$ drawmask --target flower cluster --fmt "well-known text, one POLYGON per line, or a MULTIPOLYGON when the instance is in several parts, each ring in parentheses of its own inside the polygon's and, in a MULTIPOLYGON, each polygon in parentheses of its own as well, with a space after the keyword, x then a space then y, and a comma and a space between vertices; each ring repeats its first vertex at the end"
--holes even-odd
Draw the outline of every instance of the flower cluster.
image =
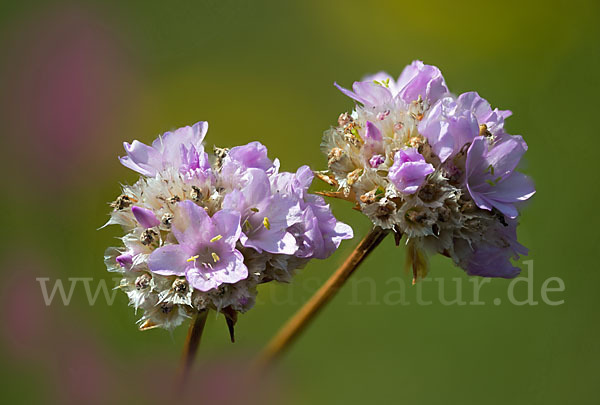
POLYGON ((515 170, 528 147, 521 136, 509 135, 504 131, 504 121, 512 112, 491 108, 489 103, 475 92, 467 92, 457 97, 450 93, 439 68, 416 61, 405 68, 397 80, 382 72, 354 83, 351 91, 335 84, 345 94, 358 102, 353 112, 340 114, 337 126, 325 132, 321 150, 328 155, 328 171, 318 174, 323 179, 339 189, 330 195, 352 201, 375 225, 395 231, 397 240, 405 234, 408 247, 407 257, 415 280, 427 274, 427 254, 440 253, 449 257, 470 275, 511 278, 521 271, 511 264, 511 259, 527 253, 527 249, 517 242, 516 230, 519 205, 535 193, 534 185, 529 178, 515 170))
POLYGON ((141 178, 131 186, 124 186, 122 194, 112 203, 113 211, 107 224, 120 224, 125 231, 120 248, 108 248, 105 259, 108 269, 122 273, 121 289, 126 292, 132 305, 145 312, 140 320, 141 329, 156 327, 172 329, 198 311, 213 309, 225 314, 229 322, 234 322, 238 312, 244 312, 254 305, 257 284, 273 280, 287 282, 311 258, 324 259, 334 252, 342 241, 353 236, 350 227, 336 220, 322 197, 307 193, 314 175, 306 165, 292 173, 279 171, 279 161, 268 159, 266 147, 257 142, 229 149, 215 148, 211 156, 204 151, 203 141, 209 125, 204 121, 194 125, 163 134, 149 146, 139 142, 125 143, 126 156, 120 159, 123 165, 141 174, 141 178))

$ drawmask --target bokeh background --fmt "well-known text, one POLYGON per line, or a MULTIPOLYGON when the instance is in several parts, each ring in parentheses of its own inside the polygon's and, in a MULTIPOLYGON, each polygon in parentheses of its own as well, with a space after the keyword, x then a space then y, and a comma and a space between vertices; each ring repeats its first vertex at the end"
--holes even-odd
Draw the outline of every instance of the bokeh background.
MULTIPOLYGON (((0 397, 3 403, 135 403, 182 399, 169 390, 187 330, 138 332, 135 313, 121 292, 111 307, 102 298, 90 306, 80 284, 74 291, 71 304, 45 306, 37 278, 93 277, 93 289, 101 279, 113 283, 102 262, 103 251, 119 234, 117 227, 96 231, 108 219, 109 203, 119 194, 119 183, 134 182, 137 176, 119 164, 123 141, 152 141, 159 133, 201 120, 209 120, 208 145, 231 146, 257 140, 268 145, 271 157, 279 157, 286 171, 307 163, 316 170, 326 167, 319 150, 320 136, 353 103, 333 87, 334 80, 347 86, 365 74, 384 69, 395 76, 415 58, 440 67, 453 93, 476 90, 495 106, 515 112, 506 125, 511 133, 524 135, 530 147, 523 170, 536 180, 538 192, 523 214, 519 235, 534 262, 533 293, 538 305, 515 306, 506 301, 509 280, 495 280, 481 288, 480 298, 486 305, 444 305, 438 298, 440 281, 445 283, 448 300, 454 295, 452 278, 460 278, 467 302, 472 295, 467 277, 444 258, 432 258, 431 282, 422 283, 421 292, 434 303, 420 306, 403 266, 404 252, 387 239, 284 357, 270 382, 239 382, 240 360, 250 358, 318 287, 359 241, 348 241, 330 260, 310 263, 291 285, 262 285, 257 306, 239 319, 236 344, 230 344, 223 319, 210 317, 200 351, 192 384, 195 399, 202 403, 293 403, 528 404, 597 403, 599 351, 598 184, 597 176, 600 10, 598 1, 409 2, 395 1, 210 1, 172 2, 148 0, 141 2, 20 1, 0 3, 2 158, 0 324, 0 397), (540 287, 548 277, 561 277, 566 289, 549 296, 565 303, 553 307, 540 301, 540 287), (407 305, 389 304, 397 277, 405 281, 407 305)), ((354 227, 358 238, 370 228, 367 220, 343 203, 331 203, 337 216, 354 227)), ((523 283, 514 290, 522 298, 528 292, 523 283)))

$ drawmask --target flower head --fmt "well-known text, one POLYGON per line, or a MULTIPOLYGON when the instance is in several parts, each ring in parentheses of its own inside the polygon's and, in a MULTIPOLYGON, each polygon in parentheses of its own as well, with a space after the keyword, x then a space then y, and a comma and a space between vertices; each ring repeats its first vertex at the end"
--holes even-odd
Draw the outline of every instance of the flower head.
POLYGON ((122 274, 121 288, 126 292, 133 306, 145 312, 140 322, 142 330, 154 327, 174 328, 198 310, 212 309, 229 314, 248 310, 255 303, 256 285, 273 280, 289 281, 296 270, 313 258, 323 259, 332 254, 343 240, 352 238, 352 229, 336 220, 322 198, 307 192, 313 177, 312 171, 304 165, 296 174, 279 171, 279 162, 268 158, 266 147, 258 142, 226 149, 216 148, 213 156, 204 151, 203 142, 208 126, 205 121, 165 133, 149 146, 137 141, 124 145, 127 155, 121 158, 123 165, 143 175, 134 185, 124 187, 123 192, 112 205, 114 209, 107 224, 120 224, 125 232, 122 248, 108 248, 105 259, 108 269, 122 274))
POLYGON ((377 226, 395 231, 398 238, 405 235, 410 263, 416 280, 426 274, 426 254, 439 253, 449 257, 470 274, 493 277, 513 277, 520 271, 509 262, 528 252, 516 240, 516 220, 520 204, 536 193, 532 181, 516 169, 527 147, 522 137, 506 134, 503 123, 512 113, 507 110, 492 109, 489 103, 475 92, 467 92, 457 97, 450 93, 438 68, 416 61, 405 68, 397 80, 382 72, 354 83, 351 91, 336 85, 340 90, 358 103, 353 112, 340 114, 337 126, 326 131, 321 148, 327 154, 329 171, 322 175, 329 183, 338 187, 338 192, 332 194, 353 202, 377 226))

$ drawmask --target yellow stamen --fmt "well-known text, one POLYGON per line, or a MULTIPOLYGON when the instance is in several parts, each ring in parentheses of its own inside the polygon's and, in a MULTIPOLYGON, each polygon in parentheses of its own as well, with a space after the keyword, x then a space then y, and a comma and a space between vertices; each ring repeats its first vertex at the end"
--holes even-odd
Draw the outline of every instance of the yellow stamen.
POLYGON ((193 261, 195 262, 199 257, 199 255, 194 255, 187 259, 187 262, 191 262, 193 261))
POLYGON ((263 222, 264 227, 268 230, 270 230, 270 223, 268 217, 264 217, 263 222))
POLYGON ((221 236, 220 234, 216 236, 211 239, 210 242, 215 242, 220 240, 221 238, 222 240, 222 234, 221 236))
POLYGON ((213 253, 215 252, 211 253, 213 259, 216 264, 220 259, 219 256, 215 253, 213 253))

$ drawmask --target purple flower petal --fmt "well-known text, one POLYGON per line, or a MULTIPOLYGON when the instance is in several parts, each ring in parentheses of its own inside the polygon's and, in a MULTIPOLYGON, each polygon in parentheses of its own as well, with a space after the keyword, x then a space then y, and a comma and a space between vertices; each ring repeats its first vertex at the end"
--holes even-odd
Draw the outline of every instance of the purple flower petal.
POLYGON ((290 218, 295 217, 293 207, 298 204, 291 198, 278 194, 273 194, 268 176, 262 170, 249 168, 242 181, 246 183, 241 190, 226 195, 222 205, 224 209, 236 210, 241 213, 242 231, 240 239, 244 246, 251 247, 260 252, 265 251, 272 253, 289 254, 294 254, 297 248, 295 240, 286 229, 291 225, 290 218))
POLYGON ((514 171, 525 151, 521 138, 508 136, 500 142, 493 145, 484 137, 476 137, 467 153, 466 168, 466 184, 469 192, 477 206, 483 209, 490 210, 494 207, 510 218, 515 218, 518 214, 515 203, 529 199, 535 192, 534 184, 527 176, 514 171))
POLYGON ((369 163, 372 168, 376 168, 378 167, 385 162, 385 157, 379 154, 376 154, 370 158, 369 163))
POLYGON ((221 268, 213 273, 214 278, 220 283, 235 283, 248 277, 248 270, 245 264, 243 255, 237 249, 231 254, 224 258, 222 258, 223 264, 221 268))
POLYGON ((507 110, 492 110, 490 104, 484 99, 480 97, 478 93, 474 92, 469 92, 461 94, 456 101, 462 109, 471 111, 475 116, 479 124, 485 124, 490 132, 498 137, 503 133, 504 121, 507 118, 512 115, 512 112, 507 110))
POLYGON ((167 132, 154 141, 151 146, 146 145, 136 140, 132 144, 124 143, 127 156, 120 158, 121 163, 125 166, 146 176, 154 177, 159 171, 163 170, 167 167, 173 167, 180 168, 182 164, 182 144, 188 150, 193 147, 198 155, 202 155, 204 151, 203 149, 202 142, 208 128, 208 123, 204 122, 198 122, 191 127, 187 126, 176 130, 172 132, 167 132))
POLYGON ((201 207, 189 200, 185 200, 178 204, 179 214, 174 217, 172 224, 172 231, 179 243, 187 247, 188 251, 194 251, 204 242, 210 239, 216 235, 214 227, 208 213, 201 207))
POLYGON ((208 275, 204 272, 197 268, 190 268, 186 275, 187 280, 193 288, 205 292, 216 288, 222 283, 216 278, 209 274, 208 275))
POLYGON ((366 129, 364 137, 366 142, 381 142, 383 138, 382 137, 381 131, 377 128, 377 126, 370 121, 366 121, 366 129))
POLYGON ((492 198, 498 202, 504 202, 525 201, 530 198, 535 194, 535 187, 531 178, 522 173, 514 171, 503 181, 498 182, 496 187, 495 187, 486 194, 486 198, 492 198))
POLYGON ((389 89, 379 84, 372 81, 367 81, 363 82, 354 82, 353 87, 353 91, 348 90, 340 86, 336 83, 333 84, 346 95, 351 98, 368 107, 374 107, 393 101, 393 96, 389 89))
POLYGON ((162 158, 162 166, 171 165, 178 168, 181 163, 181 145, 189 149, 193 147, 199 153, 204 151, 202 143, 208 129, 208 122, 199 122, 191 126, 187 126, 171 131, 165 133, 153 142, 152 147, 158 151, 162 158))
POLYGON ((395 79, 385 72, 382 71, 377 73, 363 77, 361 80, 363 82, 378 82, 385 85, 390 91, 393 97, 398 93, 400 89, 397 85, 395 79))
POLYGON ((152 177, 156 175, 157 170, 161 165, 161 156, 156 150, 136 140, 130 144, 125 141, 124 146, 127 156, 119 158, 123 165, 143 175, 152 177))
POLYGON ((132 266, 133 262, 133 258, 132 255, 127 253, 128 254, 122 254, 116 257, 116 261, 119 265, 119 266, 123 268, 128 269, 132 266))
POLYGON ((390 169, 388 174, 388 178, 400 192, 407 194, 412 194, 416 192, 427 176, 434 171, 433 165, 427 163, 423 157, 413 148, 397 151, 394 158, 394 163, 390 169))
POLYGON ((273 162, 268 157, 267 148, 259 142, 254 141, 242 146, 238 146, 231 149, 228 154, 227 159, 234 161, 245 168, 257 168, 266 171, 273 167, 273 162))
POLYGON ((151 228, 159 225, 160 223, 153 211, 142 207, 136 206, 132 206, 132 212, 135 218, 140 225, 145 228, 151 228))
POLYGON ((212 220, 215 228, 218 230, 219 234, 212 237, 214 238, 219 236, 221 237, 220 242, 227 245, 231 249, 233 250, 237 241, 240 237, 241 233, 240 219, 241 217, 239 212, 230 210, 221 210, 213 215, 212 220))
POLYGON ((342 240, 354 238, 353 231, 351 227, 337 220, 333 215, 329 207, 321 196, 310 195, 306 197, 308 205, 305 209, 304 219, 301 223, 306 227, 306 232, 301 238, 308 247, 308 251, 303 257, 307 257, 321 259, 325 259, 331 255, 339 246, 342 240))
POLYGON ((415 61, 404 69, 397 82, 397 87, 399 88, 398 97, 407 103, 413 101, 417 100, 419 96, 427 100, 432 104, 448 93, 448 89, 446 85, 443 77, 440 71, 437 67, 430 65, 426 65, 419 61, 415 61))
POLYGON ((471 257, 466 268, 467 274, 474 276, 490 277, 513 278, 517 276, 521 270, 511 264, 510 259, 511 254, 509 249, 490 245, 485 245, 477 248, 471 257))
POLYGON ((166 245, 166 246, 159 248, 152 252, 148 258, 148 267, 152 272, 163 275, 184 275, 191 263, 187 261, 190 257, 189 251, 187 252, 179 245, 166 245))
POLYGON ((419 124, 418 129, 421 134, 426 137, 433 150, 442 162, 460 151, 464 145, 470 142, 479 135, 479 125, 476 118, 472 112, 463 108, 451 97, 445 97, 437 102, 419 124))
POLYGON ((211 218, 202 207, 198 206, 191 201, 187 200, 178 204, 179 211, 173 222, 173 231, 179 243, 178 245, 168 245, 155 250, 150 256, 148 260, 150 270, 163 275, 174 274, 185 275, 194 288, 204 291, 214 288, 224 282, 236 282, 248 276, 247 269, 243 262, 243 256, 234 248, 241 233, 239 211, 220 210, 211 218))

